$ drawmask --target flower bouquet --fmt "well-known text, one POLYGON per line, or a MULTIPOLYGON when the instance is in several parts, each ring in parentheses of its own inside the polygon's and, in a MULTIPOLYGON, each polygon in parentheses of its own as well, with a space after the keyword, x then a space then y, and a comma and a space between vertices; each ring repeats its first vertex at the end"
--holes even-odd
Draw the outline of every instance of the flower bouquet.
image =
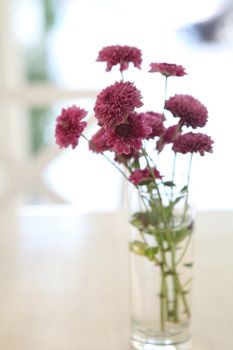
POLYGON ((151 63, 149 73, 158 73, 164 75, 164 103, 161 111, 138 111, 143 105, 141 93, 133 83, 124 79, 124 73, 132 62, 136 68, 141 69, 142 58, 141 51, 134 47, 116 45, 103 48, 99 53, 97 61, 107 63, 107 71, 111 71, 113 66, 119 65, 120 75, 119 81, 107 87, 98 94, 94 108, 95 115, 99 128, 89 141, 83 132, 88 123, 83 120, 87 115, 87 111, 75 105, 63 109, 57 119, 55 134, 57 144, 61 147, 77 147, 80 136, 88 141, 90 150, 104 156, 127 180, 131 185, 133 194, 131 222, 132 236, 130 243, 132 273, 131 280, 132 324, 132 344, 135 349, 154 349, 165 349, 169 344, 175 346, 171 349, 188 349, 183 347, 190 339, 189 328, 191 313, 190 300, 192 259, 190 255, 193 224, 193 215, 189 199, 189 184, 192 159, 195 152, 203 156, 208 152, 212 152, 213 140, 205 134, 188 130, 205 127, 208 117, 208 111, 200 101, 190 95, 178 94, 167 98, 167 81, 173 77, 181 77, 187 74, 181 65, 166 63, 151 63), (187 175, 181 185, 176 178, 178 157, 189 157, 187 175), (166 173, 162 173, 159 167, 163 154, 166 158, 169 150, 173 159, 166 173))

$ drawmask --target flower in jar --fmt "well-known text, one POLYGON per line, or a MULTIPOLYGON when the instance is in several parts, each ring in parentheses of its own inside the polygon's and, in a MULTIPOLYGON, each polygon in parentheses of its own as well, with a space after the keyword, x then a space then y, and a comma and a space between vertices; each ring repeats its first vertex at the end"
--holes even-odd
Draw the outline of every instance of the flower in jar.
POLYGON ((100 51, 98 55, 97 61, 102 62, 107 62, 107 66, 106 71, 111 71, 112 67, 118 64, 120 65, 120 70, 121 72, 128 69, 130 61, 131 62, 135 65, 134 66, 140 69, 141 68, 142 58, 141 50, 135 47, 129 46, 114 45, 112 46, 107 46, 103 48, 100 51))
POLYGON ((65 148, 71 145, 73 149, 77 146, 80 136, 87 124, 85 121, 81 120, 86 117, 87 113, 88 112, 74 105, 67 108, 62 108, 61 115, 57 117, 55 130, 55 134, 56 142, 61 148, 65 148))
POLYGON ((198 127, 204 127, 207 121, 208 117, 208 112, 205 106, 198 100, 192 96, 180 94, 176 94, 165 101, 165 109, 171 112, 174 117, 180 118, 179 124, 182 126, 184 125, 188 127, 190 126, 194 129, 198 127))
POLYGON ((129 114, 133 112, 135 108, 141 107, 143 104, 141 100, 142 97, 140 91, 135 87, 133 83, 129 82, 124 82, 120 81, 122 82, 117 82, 101 91, 97 97, 94 109, 96 118, 97 118, 100 125, 106 128, 114 127, 118 125, 127 121, 129 114))

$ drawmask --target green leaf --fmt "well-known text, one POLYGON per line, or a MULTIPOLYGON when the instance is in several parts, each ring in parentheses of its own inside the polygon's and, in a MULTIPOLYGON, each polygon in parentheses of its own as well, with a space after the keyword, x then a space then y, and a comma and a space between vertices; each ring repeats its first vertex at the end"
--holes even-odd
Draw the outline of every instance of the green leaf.
POLYGON ((172 233, 172 238, 174 243, 177 244, 184 240, 184 238, 190 234, 191 234, 191 231, 187 228, 182 228, 179 230, 174 231, 173 235, 172 233))
POLYGON ((155 228, 158 223, 158 220, 156 211, 148 211, 144 212, 138 212, 134 213, 132 217, 131 224, 136 227, 141 231, 148 231, 148 228, 151 227, 155 228))
POLYGON ((140 167, 139 159, 135 159, 132 164, 132 167, 135 169, 141 168, 140 167))
POLYGON ((168 318, 170 318, 170 319, 174 317, 174 311, 168 310, 168 318))
POLYGON ((175 276, 174 271, 170 270, 166 272, 165 275, 168 276, 174 276, 174 274, 175 276))
POLYGON ((149 185, 153 183, 154 182, 153 178, 145 180, 144 180, 139 183, 138 186, 149 185))
POLYGON ((185 263, 184 266, 189 268, 193 267, 193 263, 185 263))
POLYGON ((184 295, 189 294, 191 292, 188 290, 183 290, 181 293, 184 295))
POLYGON ((170 181, 166 181, 162 183, 164 184, 164 185, 168 187, 174 187, 177 186, 173 183, 175 182, 170 181))
POLYGON ((187 185, 183 187, 180 191, 182 193, 184 193, 188 191, 188 186, 187 185))
POLYGON ((154 260, 154 256, 158 253, 158 247, 147 247, 145 251, 145 254, 149 260, 153 261, 154 260))
POLYGON ((183 196, 179 196, 181 197, 177 197, 172 203, 173 208, 182 198, 183 200, 183 196))
POLYGON ((145 243, 144 243, 140 241, 134 241, 130 243, 129 246, 130 251, 137 255, 144 256, 145 256, 146 247, 145 243))
POLYGON ((140 229, 145 229, 150 224, 150 220, 149 213, 147 212, 137 212, 133 214, 131 222, 132 225, 135 226, 140 229))
POLYGON ((172 215, 172 211, 173 207, 171 204, 163 208, 163 217, 166 218, 166 219, 168 222, 170 218, 171 220, 172 215))

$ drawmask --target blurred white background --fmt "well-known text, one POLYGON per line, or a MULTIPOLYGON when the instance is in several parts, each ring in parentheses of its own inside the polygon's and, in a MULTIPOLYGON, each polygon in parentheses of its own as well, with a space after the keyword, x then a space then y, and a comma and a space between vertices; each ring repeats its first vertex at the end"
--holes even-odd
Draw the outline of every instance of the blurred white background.
MULTIPOLYGON (((119 78, 119 71, 115 68, 109 73, 105 73, 105 64, 95 62, 99 51, 103 46, 118 44, 136 46, 142 50, 144 61, 142 72, 133 68, 126 72, 126 78, 135 82, 144 97, 144 109, 157 110, 162 109, 163 82, 159 75, 147 74, 149 63, 162 61, 180 64, 186 67, 188 74, 185 78, 169 79, 168 94, 181 93, 191 94, 207 106, 209 113, 209 122, 205 130, 215 140, 214 153, 203 157, 195 157, 193 164, 192 179, 192 191, 197 209, 233 210, 232 159, 233 140, 232 135, 233 121, 232 114, 233 42, 232 27, 233 5, 231 1, 218 0, 194 1, 148 0, 144 2, 137 0, 85 0, 1 0, 0 5, 0 156, 0 206, 4 207, 12 202, 29 210, 42 205, 45 210, 51 204, 71 204, 80 212, 118 209, 122 204, 123 182, 119 175, 102 157, 89 153, 86 143, 82 142, 75 150, 59 150, 54 141, 54 124, 61 107, 75 103, 89 110, 89 117, 92 121, 94 100, 99 91, 119 78)), ((91 134, 95 127, 91 126, 87 133, 91 134)))

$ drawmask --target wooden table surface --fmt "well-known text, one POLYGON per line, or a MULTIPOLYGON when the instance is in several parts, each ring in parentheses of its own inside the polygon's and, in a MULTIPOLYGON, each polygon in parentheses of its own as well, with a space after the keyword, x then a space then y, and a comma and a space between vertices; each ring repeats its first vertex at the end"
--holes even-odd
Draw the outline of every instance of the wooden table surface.
MULTIPOLYGON (((128 231, 127 218, 124 213, 102 213, 79 215, 67 209, 50 212, 36 212, 26 215, 15 215, 13 211, 0 214, 0 350, 129 350, 128 265, 128 231)), ((194 313, 193 328, 194 350, 233 350, 233 212, 202 212, 197 215, 195 246, 195 270, 193 306, 194 313)))

